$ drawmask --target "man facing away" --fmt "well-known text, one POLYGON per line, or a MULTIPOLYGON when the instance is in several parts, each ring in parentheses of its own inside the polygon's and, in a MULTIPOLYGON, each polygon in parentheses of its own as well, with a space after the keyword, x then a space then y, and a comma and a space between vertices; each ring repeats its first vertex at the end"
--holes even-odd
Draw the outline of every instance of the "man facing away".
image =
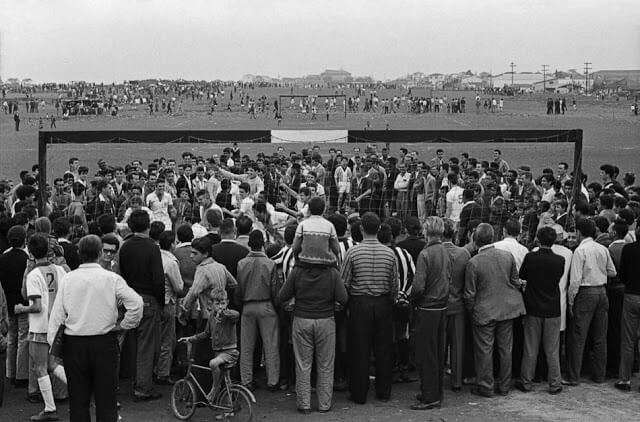
POLYGON ((398 271, 395 256, 392 250, 377 241, 377 233, 380 226, 380 219, 375 213, 367 212, 362 216, 363 242, 348 249, 340 274, 350 296, 350 313, 348 323, 348 349, 350 353, 349 367, 350 371, 349 381, 350 399, 357 404, 365 404, 369 385, 369 359, 372 349, 375 355, 376 397, 382 401, 389 401, 391 392, 393 363, 392 306, 397 301, 398 291, 398 271))
POLYGON ((470 391, 474 394, 486 397, 493 396, 495 386, 500 395, 507 395, 510 389, 512 365, 513 327, 513 319, 525 314, 525 307, 520 289, 521 285, 513 256, 508 252, 497 249, 492 245, 493 227, 486 223, 481 223, 477 228, 474 236, 476 245, 479 247, 478 254, 469 261, 466 267, 464 296, 465 304, 472 317, 476 373, 477 371, 477 386, 470 391), (500 364, 497 385, 494 385, 493 364, 494 343, 497 343, 500 364))
POLYGON ((92 394, 95 401, 95 411, 97 419, 106 422, 114 422, 118 419, 116 394, 118 383, 118 369, 119 352, 116 331, 134 329, 141 320, 143 313, 143 302, 141 297, 127 285, 123 278, 111 271, 102 269, 98 262, 103 246, 99 238, 93 234, 81 239, 78 245, 81 264, 78 268, 64 276, 54 303, 49 321, 47 338, 50 346, 53 342, 60 326, 64 325, 63 357, 68 379, 70 420, 73 422, 90 420, 90 405, 92 394), (118 324, 118 313, 117 308, 120 303, 127 309, 122 320, 118 324))
POLYGON ((444 368, 445 362, 446 315, 452 269, 452 263, 448 253, 442 243, 444 224, 440 217, 427 217, 425 224, 425 228, 427 239, 427 246, 420 254, 416 263, 416 270, 410 298, 417 307, 415 318, 415 327, 416 361, 421 381, 421 393, 418 398, 419 403, 410 407, 414 410, 426 410, 440 407, 443 396, 444 368))
POLYGON ((583 354, 587 337, 591 332, 594 356, 592 367, 593 371, 592 377, 595 382, 603 382, 605 377, 607 349, 606 345, 609 301, 606 293, 607 277, 615 277, 617 273, 613 261, 607 248, 595 242, 593 238, 596 231, 594 222, 586 218, 581 218, 576 222, 577 238, 579 245, 574 252, 571 265, 568 298, 570 316, 569 333, 571 340, 569 345, 567 378, 563 385, 575 386, 579 383, 583 354))
POLYGON ((551 248, 556 240, 556 231, 550 227, 542 227, 538 231, 536 236, 540 245, 539 249, 526 255, 519 272, 520 278, 526 281, 526 288, 524 298, 527 314, 524 318, 524 348, 520 376, 520 381, 516 383, 516 387, 524 392, 532 391, 532 385, 541 341, 545 353, 548 371, 549 394, 556 394, 562 391, 561 382, 559 353, 561 318, 560 292, 559 285, 564 272, 564 258, 554 253, 551 248))
POLYGON ((160 398, 161 394, 153 390, 152 380, 155 356, 159 347, 160 337, 160 316, 165 300, 165 279, 160 249, 149 237, 150 220, 148 212, 142 210, 135 210, 131 215, 128 221, 129 227, 134 234, 121 247, 119 253, 119 262, 121 274, 129 286, 135 290, 142 298, 144 302, 144 313, 135 333, 136 349, 136 372, 133 398, 137 401, 153 400, 160 398))

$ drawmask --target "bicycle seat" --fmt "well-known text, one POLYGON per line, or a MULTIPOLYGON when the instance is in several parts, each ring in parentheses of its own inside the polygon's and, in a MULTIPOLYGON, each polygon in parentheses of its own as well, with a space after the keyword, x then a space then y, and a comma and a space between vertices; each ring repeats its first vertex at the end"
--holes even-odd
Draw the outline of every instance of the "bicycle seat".
POLYGON ((219 367, 224 370, 229 370, 236 366, 236 364, 234 363, 224 363, 219 367))

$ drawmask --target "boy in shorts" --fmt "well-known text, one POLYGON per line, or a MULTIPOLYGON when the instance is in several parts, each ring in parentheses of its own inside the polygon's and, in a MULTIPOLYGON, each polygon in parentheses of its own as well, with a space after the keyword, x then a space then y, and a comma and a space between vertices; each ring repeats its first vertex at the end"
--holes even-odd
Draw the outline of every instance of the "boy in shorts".
MULTIPOLYGON (((51 381, 49 375, 49 345, 47 341, 48 323, 49 314, 57 293, 60 280, 66 274, 63 268, 49 262, 47 255, 49 248, 49 242, 46 236, 39 234, 34 234, 28 242, 29 253, 35 258, 35 268, 26 275, 26 291, 30 304, 27 306, 20 304, 15 305, 14 310, 15 314, 27 313, 29 318, 29 331, 28 335, 30 363, 37 378, 37 382, 46 408, 37 415, 31 417, 31 421, 47 421, 58 420, 57 411, 54 399, 51 381)), ((62 366, 57 366, 53 372, 58 377, 66 383, 66 377, 62 366)))
POLYGON ((228 304, 227 294, 225 290, 221 289, 213 289, 210 294, 213 308, 204 332, 199 333, 189 337, 180 338, 177 342, 187 342, 194 343, 208 338, 211 342, 212 348, 214 352, 214 357, 209 363, 212 375, 212 388, 207 398, 210 402, 214 401, 220 385, 221 372, 220 365, 234 366, 237 362, 239 357, 239 352, 237 347, 236 324, 239 319, 239 312, 227 308, 228 304))

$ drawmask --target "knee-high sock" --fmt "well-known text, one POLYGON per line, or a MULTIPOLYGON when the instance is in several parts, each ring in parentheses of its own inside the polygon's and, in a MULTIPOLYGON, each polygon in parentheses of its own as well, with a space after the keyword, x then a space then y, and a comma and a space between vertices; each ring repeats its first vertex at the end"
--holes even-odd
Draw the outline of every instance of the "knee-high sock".
POLYGON ((45 405, 45 411, 51 412, 56 410, 50 378, 47 374, 46 376, 38 378, 38 383, 45 405))
POLYGON ((58 364, 52 372, 57 378, 66 384, 68 384, 67 381, 66 374, 63 366, 58 364))

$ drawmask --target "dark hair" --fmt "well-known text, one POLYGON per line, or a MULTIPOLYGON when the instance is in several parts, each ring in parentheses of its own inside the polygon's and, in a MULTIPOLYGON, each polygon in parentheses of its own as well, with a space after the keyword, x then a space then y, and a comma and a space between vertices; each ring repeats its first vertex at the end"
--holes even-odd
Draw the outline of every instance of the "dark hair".
POLYGON ((206 236, 192 240, 191 247, 196 250, 203 254, 210 256, 211 254, 212 240, 206 236))
POLYGON ((296 231, 297 229, 297 225, 286 226, 284 233, 284 239, 287 244, 292 244, 295 238, 296 231))
POLYGON ((633 211, 627 208, 623 208, 625 209, 620 210, 618 214, 618 217, 623 220, 627 222, 628 225, 632 225, 635 218, 635 215, 633 211))
POLYGON ((590 211, 588 205, 585 201, 579 200, 574 203, 574 208, 576 212, 580 212, 583 215, 588 215, 590 211))
POLYGON ((10 247, 17 248, 22 248, 25 244, 26 236, 26 232, 23 226, 19 225, 15 225, 10 228, 7 233, 7 240, 10 247))
POLYGON ((159 234, 158 239, 159 244, 161 249, 164 250, 170 250, 175 240, 175 236, 172 231, 167 230, 159 234))
POLYGON ((115 232, 116 226, 116 220, 113 214, 107 213, 109 214, 103 214, 98 217, 97 222, 100 229, 102 233, 106 234, 108 233, 115 232))
POLYGON ((340 237, 344 236, 346 232, 348 224, 347 218, 345 216, 336 213, 331 215, 327 218, 333 225, 336 231, 337 236, 340 237))
POLYGON ((181 224, 176 231, 177 238, 179 242, 189 242, 193 240, 193 231, 190 225, 188 224, 181 224))
POLYGON ((519 235, 521 230, 521 226, 519 222, 518 221, 513 219, 509 219, 505 224, 504 228, 509 236, 517 236, 519 235))
POLYGON ((600 170, 604 172, 606 174, 611 178, 613 179, 615 176, 616 171, 614 166, 609 164, 605 164, 601 166, 600 165, 600 170))
POLYGON ((253 251, 257 251, 261 250, 264 246, 265 242, 263 234, 260 230, 253 230, 249 235, 248 245, 251 249, 253 251))
POLYGON ((158 242, 160 234, 164 232, 165 230, 165 225, 163 222, 159 221, 155 221, 150 224, 149 233, 149 237, 153 240, 158 242))
POLYGON ((129 218, 127 223, 132 232, 137 233, 141 233, 145 231, 150 228, 150 218, 148 213, 144 210, 139 209, 132 212, 129 218))
POLYGON ((557 236, 556 231, 551 227, 546 226, 541 228, 537 231, 536 236, 541 246, 551 247, 555 243, 557 236))
POLYGON ((399 219, 395 217, 391 217, 384 220, 385 223, 391 228, 391 232, 393 237, 394 238, 398 237, 401 233, 402 231, 402 221, 399 219))
POLYGON ((413 216, 411 216, 406 219, 405 224, 407 231, 409 235, 419 236, 422 230, 422 226, 420 221, 417 217, 413 216))
POLYGON ((357 221, 351 225, 351 229, 350 230, 351 236, 354 242, 362 242, 363 238, 362 231, 362 225, 361 221, 357 221))
POLYGON ((230 218, 226 218, 220 223, 219 228, 219 233, 222 235, 229 235, 234 233, 236 227, 234 221, 230 218))
POLYGON ((607 233, 610 224, 608 219, 605 217, 601 216, 597 216, 593 218, 594 223, 598 230, 602 233, 607 233))
POLYGON ((320 197, 314 197, 309 201, 309 210, 311 215, 320 215, 324 212, 325 206, 325 201, 320 197))
POLYGON ((253 223, 251 219, 247 216, 242 216, 236 220, 236 228, 239 236, 240 235, 246 235, 250 234, 253 223))
POLYGON ((29 252, 33 255, 35 259, 41 259, 46 257, 48 252, 49 246, 49 242, 47 236, 43 234, 37 233, 32 235, 28 243, 28 248, 29 252))
POLYGON ((595 234, 595 223, 591 220, 587 218, 582 218, 577 220, 575 226, 577 231, 585 237, 593 237, 595 234))
POLYGON ((379 218, 377 214, 370 212, 366 212, 361 219, 362 228, 364 232, 369 235, 375 235, 378 231, 381 223, 379 218))
POLYGON ((384 223, 380 224, 379 229, 377 233, 377 237, 378 241, 384 244, 386 244, 391 243, 391 242, 393 238, 391 227, 387 223, 384 223))
POLYGON ((612 229, 618 239, 624 239, 627 235, 629 230, 629 226, 626 221, 621 219, 617 219, 613 224, 612 229))
POLYGON ((621 196, 615 196, 613 200, 613 203, 615 207, 620 208, 624 208, 626 207, 628 202, 627 199, 621 196))
POLYGON ((475 195, 475 191, 474 189, 466 188, 463 192, 463 200, 473 200, 473 199, 475 195))
POLYGON ((444 221, 443 239, 453 239, 453 237, 455 233, 455 223, 450 219, 447 218, 442 220, 444 221))
POLYGON ((106 244, 114 245, 116 248, 116 253, 119 249, 120 245, 120 243, 116 235, 112 233, 109 233, 102 236, 101 235, 101 239, 103 246, 106 244))
POLYGON ((71 223, 67 217, 59 217, 54 220, 53 225, 53 231, 55 236, 59 238, 65 237, 69 234, 71 227, 71 223))
POLYGON ((25 200, 28 197, 35 194, 36 192, 36 188, 30 185, 21 185, 23 186, 19 186, 16 190, 16 194, 17 198, 21 201, 25 200))
POLYGON ((605 209, 611 209, 613 208, 614 200, 613 196, 609 195, 603 195, 599 197, 601 206, 605 209))
POLYGON ((12 218, 12 225, 16 225, 23 226, 29 222, 29 217, 26 212, 22 211, 20 212, 16 212, 16 213, 12 218))
POLYGON ((248 182, 243 182, 239 185, 238 189, 240 190, 241 189, 250 194, 251 188, 248 182))

